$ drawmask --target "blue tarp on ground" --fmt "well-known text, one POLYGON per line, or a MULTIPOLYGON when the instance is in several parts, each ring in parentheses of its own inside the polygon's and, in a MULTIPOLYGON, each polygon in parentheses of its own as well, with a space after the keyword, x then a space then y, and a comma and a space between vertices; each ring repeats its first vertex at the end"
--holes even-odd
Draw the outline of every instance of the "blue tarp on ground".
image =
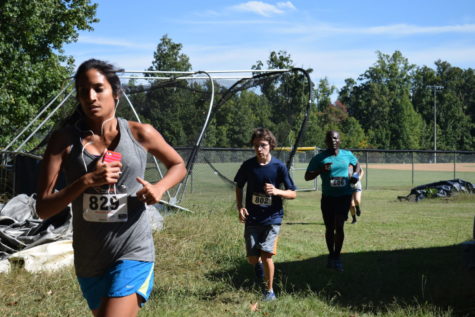
POLYGON ((412 189, 409 195, 405 196, 398 196, 398 200, 403 200, 418 201, 425 198, 447 197, 452 195, 455 193, 475 193, 475 185, 469 182, 459 179, 454 179, 452 180, 448 180, 436 182, 418 186, 412 189))

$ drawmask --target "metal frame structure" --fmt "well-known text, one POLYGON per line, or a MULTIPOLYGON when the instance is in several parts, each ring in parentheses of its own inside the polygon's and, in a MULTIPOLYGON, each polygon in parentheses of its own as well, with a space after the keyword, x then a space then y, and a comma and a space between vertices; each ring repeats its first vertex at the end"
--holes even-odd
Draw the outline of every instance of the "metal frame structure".
MULTIPOLYGON (((180 71, 123 71, 118 77, 122 79, 157 80, 180 80, 203 79, 209 80, 211 85, 210 100, 206 117, 200 133, 193 147, 192 152, 186 163, 187 172, 185 177, 179 184, 174 196, 172 196, 168 190, 166 193, 169 201, 161 200, 160 203, 181 210, 190 211, 178 205, 181 201, 185 190, 189 175, 190 175, 205 132, 209 123, 213 109, 215 92, 214 89, 214 80, 223 79, 235 79, 240 80, 253 77, 255 73, 287 72, 293 69, 281 69, 259 70, 251 69, 253 70, 227 70, 205 71, 188 71, 184 72, 180 71), (148 76, 138 76, 134 74, 145 74, 148 76), (235 74, 248 74, 237 76, 235 74), (167 74, 171 76, 162 76, 167 74)), ((37 114, 2 151, 5 153, 20 153, 24 147, 38 131, 66 102, 74 94, 73 83, 73 78, 71 77, 64 81, 63 87, 57 95, 40 110, 37 114), (9 149, 23 136, 58 99, 61 95, 65 95, 64 99, 56 105, 29 135, 13 151, 9 149)), ((132 110, 137 122, 141 121, 128 95, 123 91, 123 96, 132 110)), ((163 174, 158 163, 157 159, 153 156, 154 164, 161 178, 163 174)), ((311 84, 310 78, 307 73, 303 71, 311 84)), ((308 114, 308 110, 304 120, 305 122, 308 114)))

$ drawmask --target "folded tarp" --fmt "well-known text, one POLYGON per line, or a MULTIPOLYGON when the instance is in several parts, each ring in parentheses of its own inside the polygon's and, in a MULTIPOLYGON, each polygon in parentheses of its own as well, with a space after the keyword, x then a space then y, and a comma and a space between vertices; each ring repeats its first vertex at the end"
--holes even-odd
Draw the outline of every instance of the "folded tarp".
POLYGON ((425 198, 447 197, 452 195, 456 193, 475 193, 475 186, 470 182, 465 181, 460 179, 454 179, 452 180, 448 180, 436 182, 418 186, 414 188, 410 191, 409 195, 405 196, 398 196, 398 200, 403 200, 418 201, 425 198))
POLYGON ((7 202, 0 211, 0 259, 4 259, 13 253, 47 243, 62 240, 68 240, 72 239, 72 225, 70 208, 68 207, 58 214, 45 220, 39 219, 35 210, 35 205, 36 201, 33 195, 20 194, 7 202))
POLYGON ((9 258, 3 261, 3 265, 0 265, 0 272, 7 272, 9 271, 12 264, 22 268, 31 273, 44 272, 51 272, 67 266, 73 266, 74 258, 72 244, 72 240, 61 240, 40 245, 17 252, 8 257, 9 258))
MULTIPOLYGON (((39 219, 35 210, 36 201, 33 195, 20 194, 11 199, 4 205, 0 204, 0 272, 8 272, 12 263, 17 264, 30 272, 51 271, 73 263, 72 234, 72 220, 70 206, 58 214, 45 220, 39 219)), ((152 230, 157 231, 163 228, 163 218, 155 206, 148 205, 146 209, 152 230)))

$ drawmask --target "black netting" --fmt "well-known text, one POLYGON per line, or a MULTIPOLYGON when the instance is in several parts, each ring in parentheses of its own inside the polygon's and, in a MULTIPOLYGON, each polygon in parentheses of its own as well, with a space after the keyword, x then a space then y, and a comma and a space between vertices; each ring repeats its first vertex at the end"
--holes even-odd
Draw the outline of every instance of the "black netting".
POLYGON ((260 127, 268 128, 273 132, 277 139, 279 147, 289 147, 288 154, 285 150, 278 152, 278 157, 290 167, 296 148, 300 143, 307 119, 312 99, 312 84, 307 72, 302 69, 297 68, 286 71, 275 71, 260 73, 256 70, 251 78, 243 78, 231 85, 218 82, 213 113, 213 119, 210 124, 216 127, 211 131, 219 131, 219 126, 235 127, 223 132, 227 133, 226 138, 213 137, 218 141, 208 140, 207 145, 217 147, 248 147, 251 133, 253 128, 260 127))
MULTIPOLYGON (((200 160, 223 179, 234 177, 234 171, 225 165, 229 158, 234 162, 240 163, 254 154, 248 150, 252 130, 257 127, 268 127, 275 135, 282 150, 273 153, 290 167, 303 131, 310 106, 312 86, 307 72, 301 69, 262 72, 256 69, 248 78, 224 77, 211 79, 209 74, 203 72, 180 74, 165 78, 166 74, 149 73, 122 77, 123 91, 117 110, 117 116, 150 124, 158 130, 171 145, 177 149, 186 162, 188 171, 187 178, 200 172, 193 172, 195 162, 200 154, 200 160), (202 145, 207 147, 242 148, 241 154, 231 159, 223 152, 213 154, 209 151, 199 152, 202 145)), ((74 110, 77 105, 72 84, 54 99, 42 115, 37 118, 11 148, 20 145, 19 149, 41 156, 51 131, 58 127, 74 110)), ((145 178, 153 183, 162 177, 163 166, 149 154, 145 178)), ((179 202, 187 183, 187 179, 168 194, 179 202)))

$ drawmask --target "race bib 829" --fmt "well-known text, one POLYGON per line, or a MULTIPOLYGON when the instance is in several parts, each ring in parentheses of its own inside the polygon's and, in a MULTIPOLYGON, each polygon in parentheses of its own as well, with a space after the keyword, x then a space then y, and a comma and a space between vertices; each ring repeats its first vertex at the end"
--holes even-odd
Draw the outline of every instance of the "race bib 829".
POLYGON ((127 203, 127 193, 117 194, 108 193, 106 194, 91 194, 85 193, 83 196, 83 219, 90 222, 125 222, 128 220, 127 203))

